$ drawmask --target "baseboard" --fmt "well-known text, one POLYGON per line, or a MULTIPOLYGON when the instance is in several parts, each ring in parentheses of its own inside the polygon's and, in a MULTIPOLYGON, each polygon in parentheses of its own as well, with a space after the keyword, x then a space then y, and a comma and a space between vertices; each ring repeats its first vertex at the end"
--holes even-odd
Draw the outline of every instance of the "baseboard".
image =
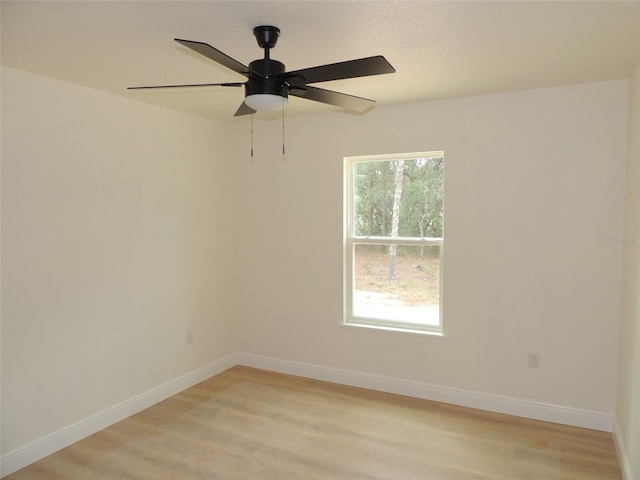
POLYGON ((234 353, 197 369, 108 409, 91 416, 24 446, 7 453, 0 458, 0 476, 4 477, 26 466, 101 430, 164 400, 237 364, 234 353))
POLYGON ((602 431, 612 432, 613 416, 608 414, 525 400, 410 381, 355 372, 243 353, 239 353, 236 357, 238 364, 263 369, 342 384, 415 397, 462 406, 522 417, 602 431))
POLYGON ((618 456, 619 461, 623 476, 623 480, 633 480, 632 476, 631 467, 629 459, 622 434, 618 423, 616 418, 613 425, 613 436, 614 442, 618 456))

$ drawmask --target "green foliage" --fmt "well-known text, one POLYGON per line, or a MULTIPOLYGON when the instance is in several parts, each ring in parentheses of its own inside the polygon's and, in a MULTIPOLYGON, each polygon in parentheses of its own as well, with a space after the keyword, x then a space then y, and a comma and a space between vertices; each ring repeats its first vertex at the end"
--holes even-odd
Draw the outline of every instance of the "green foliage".
MULTIPOLYGON (((402 237, 443 237, 443 186, 444 160, 441 156, 432 158, 418 158, 404 160, 404 175, 398 235, 402 237)), ((391 236, 391 228, 393 201, 395 187, 394 174, 396 170, 397 160, 357 162, 354 166, 354 225, 357 236, 391 236)))

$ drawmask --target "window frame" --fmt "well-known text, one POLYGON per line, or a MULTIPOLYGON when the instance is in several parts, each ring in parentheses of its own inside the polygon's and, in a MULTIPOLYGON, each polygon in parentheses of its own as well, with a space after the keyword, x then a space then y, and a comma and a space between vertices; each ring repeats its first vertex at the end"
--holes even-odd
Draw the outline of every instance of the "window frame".
POLYGON ((443 274, 444 230, 442 237, 401 237, 379 236, 354 236, 354 170, 357 163, 381 161, 408 160, 433 157, 444 159, 444 151, 428 151, 399 154, 387 154, 344 157, 344 201, 343 270, 344 280, 343 325, 405 332, 444 336, 443 309, 443 274), (439 246, 439 325, 422 325, 412 322, 389 319, 358 316, 354 315, 355 269, 355 245, 381 245, 379 244, 405 246, 439 246))

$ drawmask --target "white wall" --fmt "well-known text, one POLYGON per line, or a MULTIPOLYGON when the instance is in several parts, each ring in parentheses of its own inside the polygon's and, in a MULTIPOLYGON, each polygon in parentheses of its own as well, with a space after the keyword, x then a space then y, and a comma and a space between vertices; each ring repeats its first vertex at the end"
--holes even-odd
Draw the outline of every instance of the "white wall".
MULTIPOLYGON (((239 310, 241 351, 294 361, 572 407, 612 415, 615 407, 622 247, 606 240, 622 234, 626 136, 627 81, 603 83, 456 99, 375 109, 363 116, 334 113, 289 119, 286 128, 286 159, 281 156, 281 122, 254 122, 256 158, 238 162, 238 253, 243 262, 239 310), (342 160, 344 156, 417 151, 445 150, 445 203, 444 318, 447 338, 367 330, 342 326, 342 160), (542 366, 539 370, 527 368, 527 352, 540 352, 542 366)), ((248 144, 247 125, 237 125, 238 145, 248 144)))
POLYGON ((625 229, 622 237, 624 248, 623 267, 622 312, 619 358, 619 380, 616 416, 618 447, 627 463, 622 466, 626 469, 627 479, 640 480, 640 293, 640 135, 640 58, 630 82, 630 91, 628 134, 628 148, 625 203, 625 229))
POLYGON ((281 155, 281 122, 254 120, 255 159, 250 159, 248 118, 225 124, 145 105, 57 81, 2 68, 2 452, 8 452, 232 353, 243 352, 613 414, 615 403, 622 246, 605 241, 622 233, 627 93, 625 81, 458 99, 376 109, 363 116, 334 113, 286 119, 286 158, 281 155), (352 155, 432 150, 446 151, 445 338, 375 331, 342 326, 342 157, 352 155), (528 351, 541 353, 541 370, 526 367, 528 351), (194 330, 195 345, 186 347, 185 333, 194 330))
POLYGON ((232 171, 225 125, 3 67, 2 76, 2 452, 8 452, 183 375, 237 350, 234 340, 233 236, 230 206, 232 171), (194 332, 194 345, 186 346, 187 331, 194 332))

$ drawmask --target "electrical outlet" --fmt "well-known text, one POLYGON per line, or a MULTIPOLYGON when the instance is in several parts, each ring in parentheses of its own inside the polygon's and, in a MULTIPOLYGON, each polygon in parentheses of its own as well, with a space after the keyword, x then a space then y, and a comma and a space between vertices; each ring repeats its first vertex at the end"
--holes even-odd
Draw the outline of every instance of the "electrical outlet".
POLYGON ((540 368, 540 355, 539 353, 535 353, 529 352, 528 357, 528 367, 531 368, 540 368))
POLYGON ((186 344, 189 345, 193 344, 193 333, 192 331, 188 331, 186 335, 186 344))

